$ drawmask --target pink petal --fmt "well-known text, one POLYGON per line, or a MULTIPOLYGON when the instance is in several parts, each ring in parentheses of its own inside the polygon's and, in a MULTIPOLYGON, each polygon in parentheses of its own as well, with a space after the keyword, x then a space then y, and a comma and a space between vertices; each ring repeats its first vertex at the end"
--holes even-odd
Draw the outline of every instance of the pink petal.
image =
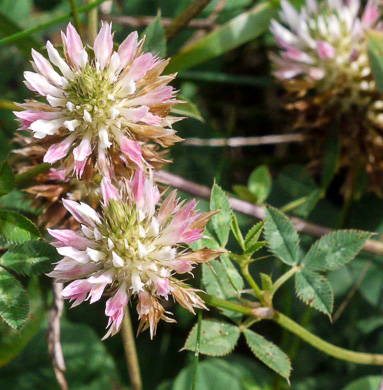
POLYGON ((192 264, 185 260, 181 259, 175 259, 177 260, 172 260, 168 262, 169 267, 170 267, 180 274, 184 273, 191 272, 193 268, 192 264))
POLYGON ((67 199, 63 199, 63 204, 66 209, 71 213, 78 222, 94 227, 95 223, 100 224, 101 222, 98 215, 96 211, 86 204, 84 203, 80 203, 67 199))
POLYGON ((133 187, 133 196, 136 203, 141 210, 144 206, 144 194, 145 176, 143 170, 139 169, 137 169, 132 183, 133 187))
POLYGON ((73 63, 79 67, 84 67, 84 52, 86 53, 83 46, 81 39, 78 33, 70 22, 67 27, 67 33, 66 37, 63 33, 63 38, 66 44, 68 54, 73 63))
POLYGON ((48 81, 45 77, 40 74, 28 71, 27 71, 23 73, 26 80, 33 88, 36 91, 42 96, 47 96, 48 94, 53 96, 56 97, 62 97, 63 95, 62 90, 56 87, 48 81))
POLYGON ((153 126, 157 126, 161 124, 162 118, 155 115, 149 112, 142 118, 142 122, 146 123, 153 126))
POLYGON ((83 160, 85 161, 75 161, 74 164, 74 168, 73 173, 79 178, 81 178, 85 168, 87 161, 87 159, 83 160))
POLYGON ((317 50, 318 54, 321 59, 326 59, 330 58, 330 59, 334 58, 336 54, 336 50, 335 49, 330 43, 323 41, 318 41, 317 44, 317 50))
POLYGON ((169 86, 165 86, 167 87, 162 87, 152 91, 144 95, 130 100, 129 103, 132 106, 137 105, 141 105, 141 104, 150 106, 161 103, 165 102, 170 99, 172 98, 173 92, 173 87, 169 86))
POLYGON ((121 151, 131 160, 140 167, 142 167, 142 155, 140 146, 138 143, 131 140, 124 136, 121 136, 119 139, 121 151))
POLYGON ((57 112, 33 111, 26 110, 24 111, 13 111, 14 115, 19 118, 27 121, 32 122, 39 120, 51 120, 59 118, 61 114, 57 112))
POLYGON ((65 157, 68 153, 74 140, 74 137, 70 136, 61 142, 62 143, 52 145, 48 150, 43 159, 44 162, 52 164, 61 159, 65 157))
POLYGON ((144 105, 137 108, 128 108, 130 109, 122 108, 120 111, 121 114, 126 117, 130 120, 136 123, 140 121, 147 115, 149 111, 149 107, 144 105))
POLYGON ((91 241, 80 234, 74 231, 67 229, 58 230, 48 229, 48 233, 53 237, 59 240, 60 242, 58 246, 62 247, 67 246, 71 246, 79 250, 84 250, 92 244, 92 241, 91 241))
POLYGON ((150 69, 152 69, 156 64, 156 58, 150 53, 145 53, 134 60, 133 64, 126 77, 135 81, 138 81, 142 79, 150 69))
POLYGON ((109 299, 106 303, 105 315, 110 316, 108 317, 112 316, 118 311, 126 306, 128 301, 128 296, 126 292, 126 288, 125 283, 123 283, 113 297, 109 299))
POLYGON ((103 23, 100 31, 95 40, 94 45, 94 51, 96 59, 99 63, 102 70, 104 69, 112 53, 113 47, 113 39, 111 29, 112 25, 107 23, 103 23))
POLYGON ((80 145, 73 150, 73 153, 75 161, 83 161, 92 153, 92 149, 90 140, 87 136, 81 141, 80 145))
POLYGON ((157 294, 166 298, 169 294, 170 293, 169 280, 166 278, 157 278, 155 282, 157 290, 157 294))
POLYGON ((51 168, 49 172, 49 179, 52 180, 62 181, 66 181, 68 180, 66 177, 66 171, 65 169, 61 170, 57 170, 53 168, 51 168))
POLYGON ((127 64, 133 59, 136 53, 138 40, 138 33, 136 32, 132 32, 121 44, 119 47, 118 52, 121 61, 119 69, 120 70, 124 69, 127 64))
POLYGON ((54 69, 47 59, 39 53, 33 49, 32 50, 32 56, 34 60, 35 65, 40 74, 41 74, 57 85, 61 86, 62 84, 61 78, 60 76, 54 69))
POLYGON ((375 5, 375 1, 373 0, 369 0, 367 4, 364 12, 362 18, 362 22, 363 26, 367 29, 372 27, 377 21, 379 18, 379 10, 377 6, 375 5))
POLYGON ((182 234, 180 241, 186 243, 191 243, 197 241, 202 238, 203 238, 203 234, 199 234, 203 231, 203 229, 199 229, 197 230, 190 230, 182 234))
POLYGON ((104 202, 106 204, 108 203, 109 199, 118 200, 120 199, 117 189, 113 186, 111 182, 107 177, 103 177, 102 181, 101 182, 101 189, 104 202))

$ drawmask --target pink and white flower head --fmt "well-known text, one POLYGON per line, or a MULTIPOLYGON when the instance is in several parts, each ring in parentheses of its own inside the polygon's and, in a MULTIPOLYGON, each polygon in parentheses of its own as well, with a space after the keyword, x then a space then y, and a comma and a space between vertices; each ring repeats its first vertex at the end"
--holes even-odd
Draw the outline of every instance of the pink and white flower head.
MULTIPOLYGON (((271 30, 281 51, 278 55, 271 55, 276 77, 282 80, 289 80, 298 76, 302 76, 314 82, 321 81, 322 89, 331 89, 339 82, 339 78, 346 78, 346 82, 356 78, 359 83, 361 78, 370 75, 371 70, 369 65, 365 32, 370 29, 382 29, 379 20, 381 14, 376 1, 370 0, 360 17, 360 0, 326 0, 319 2, 315 0, 306 0, 306 3, 299 12, 286 0, 281 1, 282 10, 280 14, 283 25, 275 20, 271 22, 271 30)), ((369 88, 368 83, 363 83, 358 89, 369 88)))
POLYGON ((172 323, 174 321, 165 315, 165 311, 158 299, 167 299, 170 295, 184 307, 194 313, 194 307, 206 308, 194 289, 189 288, 174 276, 190 272, 195 264, 212 260, 222 252, 206 249, 191 252, 186 245, 196 241, 203 237, 203 229, 213 213, 198 213, 195 209, 197 203, 193 200, 187 203, 180 202, 174 190, 159 206, 160 195, 159 191, 152 181, 145 178, 143 171, 138 169, 132 181, 124 183, 120 192, 113 186, 108 178, 102 178, 101 189, 103 197, 102 213, 98 213, 86 204, 64 199, 64 205, 68 210, 81 224, 81 233, 68 230, 49 230, 50 234, 58 240, 54 244, 58 253, 64 257, 49 275, 63 282, 72 281, 62 292, 63 297, 74 302, 74 307, 89 298, 91 304, 100 299, 106 288, 110 297, 107 301, 105 314, 109 317, 109 330, 105 337, 116 334, 119 330, 125 313, 127 303, 134 297, 138 300, 137 311, 141 321, 139 331, 149 328, 152 337, 161 318, 172 323))
POLYGON ((109 176, 116 166, 128 168, 133 171, 138 167, 150 167, 165 162, 155 150, 155 143, 167 148, 180 140, 171 127, 173 123, 181 119, 167 115, 171 108, 178 103, 175 99, 175 90, 167 84, 174 79, 175 75, 160 76, 168 62, 143 51, 144 40, 139 41, 137 32, 131 33, 115 52, 113 48, 112 25, 104 22, 91 50, 84 46, 79 35, 70 22, 65 33, 61 32, 64 49, 64 59, 49 41, 46 44, 49 61, 37 51, 32 50, 34 72, 28 71, 24 73, 25 83, 28 88, 46 99, 46 103, 30 100, 20 105, 24 110, 14 114, 21 120, 21 129, 30 129, 36 139, 52 138, 52 144, 45 155, 44 161, 53 164, 59 161, 64 161, 68 176, 74 173, 81 178, 86 166, 96 166, 103 176, 109 176))

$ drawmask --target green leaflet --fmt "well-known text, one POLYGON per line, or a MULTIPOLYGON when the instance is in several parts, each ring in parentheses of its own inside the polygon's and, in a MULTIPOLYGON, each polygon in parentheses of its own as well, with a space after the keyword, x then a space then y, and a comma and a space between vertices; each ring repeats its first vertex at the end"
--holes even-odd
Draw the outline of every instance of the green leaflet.
POLYGON ((236 239, 243 250, 245 250, 245 241, 242 234, 240 229, 239 226, 237 218, 234 212, 232 214, 231 222, 230 227, 231 225, 231 229, 236 239))
POLYGON ((249 329, 245 329, 244 333, 247 343, 254 355, 259 358, 262 362, 275 371, 289 382, 290 373, 292 368, 290 361, 287 355, 274 344, 266 340, 266 339, 254 332, 249 329))
POLYGON ((186 48, 173 57, 167 69, 169 73, 190 68, 227 52, 243 44, 260 36, 267 31, 271 19, 277 11, 270 2, 263 2, 250 10, 243 13, 204 37, 200 40, 186 48))
MULTIPOLYGON (((205 287, 205 291, 209 294, 222 299, 228 299, 226 300, 237 301, 238 293, 232 282, 229 277, 225 267, 221 262, 217 260, 209 261, 209 265, 203 263, 202 274, 203 282, 205 287)), ((243 315, 228 310, 222 309, 223 313, 234 320, 240 319, 243 315)))
POLYGON ((331 318, 331 314, 333 309, 333 304, 334 300, 332 287, 328 280, 320 274, 311 271, 307 271, 303 269, 303 270, 295 275, 295 285, 297 296, 306 304, 326 314, 331 318))
POLYGON ((164 28, 161 23, 161 19, 159 14, 154 21, 144 30, 143 35, 146 35, 144 46, 144 52, 150 52, 154 55, 160 54, 158 55, 163 58, 166 57, 167 48, 166 43, 165 32, 164 28))
POLYGON ((269 170, 266 165, 262 165, 254 170, 251 174, 248 183, 248 187, 250 192, 255 196, 257 200, 256 204, 262 204, 266 200, 269 195, 271 191, 272 183, 272 179, 269 170))
MULTIPOLYGON (((200 353, 211 356, 223 356, 232 352, 236 345, 240 334, 239 329, 237 326, 220 321, 203 320, 201 327, 201 335, 199 349, 200 353)), ((183 348, 187 350, 193 351, 195 350, 197 334, 197 323, 191 331, 183 348)))
POLYGON ((47 243, 42 241, 35 240, 23 243, 15 246, 7 251, 1 258, 1 265, 11 269, 18 273, 25 275, 41 274, 50 271, 53 262, 57 261, 60 257, 57 253, 56 249, 47 243))
POLYGON ((220 242, 223 248, 227 243, 228 239, 230 230, 230 226, 232 215, 231 208, 227 197, 223 190, 215 183, 212 190, 211 197, 210 206, 210 210, 220 210, 220 212, 213 216, 211 220, 212 224, 220 242))
POLYGON ((17 213, 13 211, 5 210, 0 210, 0 236, 7 241, 15 243, 20 243, 34 239, 40 238, 40 233, 37 227, 27 218, 22 215, 17 213))
POLYGON ((376 82, 378 87, 381 92, 383 92, 383 33, 376 31, 368 31, 367 35, 368 39, 368 46, 369 44, 368 51, 370 60, 370 64, 375 77, 376 82))
POLYGON ((8 161, 4 161, 0 163, 0 197, 5 195, 12 191, 14 189, 15 185, 15 181, 13 173, 11 168, 7 162, 8 161))
POLYGON ((305 268, 313 271, 330 270, 338 269, 355 258, 364 245, 367 240, 371 237, 371 233, 354 230, 341 230, 327 235, 318 240, 310 249, 304 258, 302 262, 305 268))
POLYGON ((293 225, 286 216, 276 209, 269 207, 266 210, 266 220, 264 233, 270 250, 273 254, 285 263, 291 265, 295 264, 299 262, 299 253, 300 247, 298 234, 293 225))
POLYGON ((353 381, 346 386, 341 389, 344 390, 375 390, 379 389, 380 383, 381 385, 382 377, 380 376, 374 376, 370 375, 372 376, 367 376, 353 381))
POLYGON ((44 298, 38 282, 38 277, 30 279, 27 289, 27 293, 29 298, 30 308, 30 314, 26 322, 21 331, 11 328, 4 322, 0 320, 0 367, 7 365, 14 358, 20 353, 42 327, 47 316, 48 312, 44 298))
POLYGON ((23 326, 27 318, 29 310, 28 297, 26 292, 20 283, 9 273, 4 269, 0 268, 0 315, 10 327, 20 330, 23 326))
POLYGON ((171 109, 171 113, 175 114, 182 116, 185 116, 196 119, 202 122, 205 122, 196 104, 195 104, 181 95, 179 93, 177 96, 178 100, 184 101, 185 103, 180 104, 171 109))

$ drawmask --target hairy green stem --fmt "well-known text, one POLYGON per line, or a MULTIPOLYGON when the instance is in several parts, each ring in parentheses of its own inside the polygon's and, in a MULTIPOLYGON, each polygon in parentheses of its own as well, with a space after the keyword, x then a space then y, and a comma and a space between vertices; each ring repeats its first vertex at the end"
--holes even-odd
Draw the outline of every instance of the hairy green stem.
POLYGON ((356 352, 344 349, 333 345, 313 334, 300 325, 281 313, 276 312, 272 320, 299 337, 317 349, 333 357, 358 364, 375 365, 383 366, 383 355, 377 354, 372 354, 356 352))
POLYGON ((182 29, 207 6, 212 0, 194 0, 178 17, 174 19, 172 23, 166 28, 166 38, 168 42, 175 38, 182 29))
POLYGON ((246 307, 242 305, 232 302, 203 293, 198 293, 198 294, 204 301, 208 305, 223 309, 225 309, 240 313, 246 315, 252 315, 252 308, 246 307))
POLYGON ((269 293, 271 298, 272 298, 279 288, 289 279, 296 273, 301 270, 301 268, 303 267, 294 265, 291 269, 280 277, 273 285, 269 293))
MULTIPOLYGON (((0 46, 6 44, 25 38, 34 33, 47 28, 56 24, 66 21, 72 17, 72 13, 68 13, 63 15, 48 21, 48 22, 42 24, 34 27, 30 29, 24 30, 15 34, 9 36, 0 40, 0 46)), ((78 8, 78 13, 86 12, 96 7, 106 0, 95 0, 94 2, 78 8)))
POLYGON ((261 290, 250 274, 248 269, 248 265, 249 266, 247 262, 244 262, 241 266, 241 271, 243 275, 249 284, 250 286, 254 291, 256 296, 259 300, 264 306, 268 306, 268 305, 265 299, 261 290))
POLYGON ((70 2, 72 13, 73 18, 75 26, 76 29, 81 37, 82 37, 82 31, 81 24, 79 16, 79 12, 77 4, 77 0, 70 0, 70 2))
POLYGON ((53 165, 46 163, 45 163, 38 165, 23 173, 19 174, 15 176, 15 182, 16 186, 19 186, 31 180, 40 174, 49 171, 49 170, 52 166, 53 165))
POLYGON ((124 317, 121 330, 122 334, 123 344, 131 385, 133 390, 142 390, 142 383, 137 353, 133 331, 128 306, 124 317))
MULTIPOLYGON (((379 365, 383 366, 383 355, 356 352, 344 349, 333 345, 313 334, 297 323, 281 313, 275 312, 274 316, 269 319, 277 323, 281 326, 299 337, 317 349, 325 353, 338 359, 360 364, 375 365, 379 365)), ((253 309, 242 305, 231 302, 202 293, 197 294, 203 299, 206 304, 219 308, 226 309, 254 317, 259 319, 253 309)))
POLYGON ((199 351, 201 335, 202 321, 202 311, 203 310, 199 309, 198 317, 197 334, 195 349, 194 358, 193 377, 192 390, 197 390, 197 379, 198 375, 199 357, 199 351))
MULTIPOLYGON (((95 8, 91 10, 90 10, 88 14, 88 21, 87 28, 88 38, 88 42, 93 43, 97 35, 98 25, 98 10, 99 9, 95 8)), ((89 5, 95 2, 95 0, 89 0, 87 1, 89 5)))

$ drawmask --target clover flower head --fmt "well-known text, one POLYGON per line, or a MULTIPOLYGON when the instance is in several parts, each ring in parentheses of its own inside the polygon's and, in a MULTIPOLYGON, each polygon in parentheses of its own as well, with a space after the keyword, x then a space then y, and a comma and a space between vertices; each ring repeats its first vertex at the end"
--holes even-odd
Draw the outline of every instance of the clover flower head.
POLYGON ((51 138, 51 145, 44 157, 44 161, 52 164, 63 160, 68 175, 76 174, 80 179, 85 171, 90 178, 95 165, 103 176, 112 176, 115 168, 121 166, 133 171, 138 167, 143 168, 166 162, 153 148, 154 143, 167 148, 180 140, 171 127, 179 118, 169 116, 170 109, 177 103, 174 89, 168 84, 176 75, 160 76, 168 62, 150 53, 143 53, 144 40, 139 41, 137 32, 131 33, 119 47, 118 51, 114 51, 112 25, 104 22, 91 50, 84 46, 78 33, 70 23, 67 27, 66 34, 62 32, 65 60, 61 56, 49 40, 46 45, 49 61, 37 51, 32 50, 34 72, 28 71, 24 73, 26 86, 40 96, 46 98, 46 103, 32 99, 20 105, 23 110, 14 112, 21 122, 21 129, 30 129, 36 139, 51 138))
MULTIPOLYGON (((319 3, 315 0, 306 0, 306 3, 299 12, 286 0, 281 0, 282 10, 280 15, 285 27, 273 19, 270 29, 281 51, 278 55, 271 56, 275 69, 275 76, 282 80, 288 80, 300 76, 304 76, 314 81, 322 80, 327 88, 331 88, 337 81, 340 75, 347 76, 347 81, 369 75, 371 71, 369 66, 365 36, 365 31, 369 29, 381 29, 381 23, 379 23, 380 11, 375 0, 369 1, 360 18, 359 16, 360 0, 326 0, 319 3)), ((368 88, 365 84, 361 87, 368 88)))
POLYGON ((187 244, 197 241, 203 237, 203 229, 213 213, 199 213, 195 210, 196 204, 195 200, 185 203, 178 200, 175 190, 159 206, 160 194, 158 189, 151 180, 146 178, 142 170, 137 170, 133 180, 123 183, 119 193, 107 177, 103 177, 101 185, 103 200, 102 210, 100 214, 86 204, 64 199, 64 206, 81 224, 81 231, 76 232, 69 230, 49 230, 50 234, 58 240, 54 243, 58 253, 64 257, 49 275, 63 282, 72 281, 62 292, 63 297, 72 301, 74 307, 87 299, 92 303, 98 301, 106 289, 110 297, 107 301, 105 313, 109 318, 109 330, 105 337, 116 334, 119 330, 129 301, 133 298, 138 299, 137 310, 140 320, 139 331, 149 328, 152 337, 161 318, 169 322, 175 322, 166 313, 158 298, 167 299, 171 296, 188 310, 194 313, 194 308, 205 308, 204 303, 193 288, 188 287, 174 276, 190 272, 195 264, 215 259, 221 252, 208 249, 193 251, 188 249, 187 244))

